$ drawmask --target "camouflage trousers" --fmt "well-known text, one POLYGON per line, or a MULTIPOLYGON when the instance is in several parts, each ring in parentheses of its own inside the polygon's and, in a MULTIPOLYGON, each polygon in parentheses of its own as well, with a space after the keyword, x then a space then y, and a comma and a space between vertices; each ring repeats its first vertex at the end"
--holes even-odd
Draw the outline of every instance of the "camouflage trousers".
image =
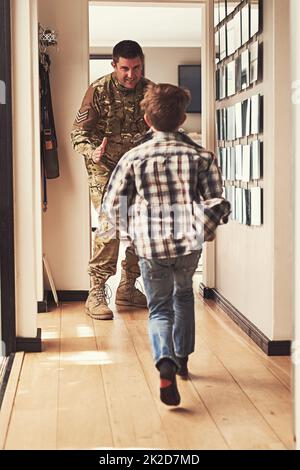
MULTIPOLYGON (((92 259, 90 259, 88 271, 91 277, 91 282, 92 286, 99 283, 105 283, 108 278, 116 274, 120 242, 116 237, 112 237, 109 230, 109 225, 105 218, 100 216, 99 221, 99 227, 95 235, 92 259)), ((97 212, 99 213, 111 172, 100 164, 99 169, 100 173, 89 178, 90 188, 90 195, 92 203, 97 212)), ((135 253, 134 248, 130 246, 126 249, 125 258, 122 262, 122 268, 132 274, 136 277, 140 277, 140 270, 138 264, 138 258, 135 253)))

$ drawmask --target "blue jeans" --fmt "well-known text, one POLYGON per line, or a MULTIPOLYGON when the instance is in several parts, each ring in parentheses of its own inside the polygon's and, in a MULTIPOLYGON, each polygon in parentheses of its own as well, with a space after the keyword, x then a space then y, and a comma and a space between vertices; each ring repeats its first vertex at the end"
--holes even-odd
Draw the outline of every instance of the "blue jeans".
POLYGON ((139 263, 145 288, 149 312, 149 332, 154 360, 156 367, 162 358, 169 358, 178 366, 176 357, 186 357, 194 351, 195 335, 194 298, 192 283, 192 278, 197 266, 202 251, 195 251, 188 255, 180 256, 176 258, 152 259, 140 258, 139 263))

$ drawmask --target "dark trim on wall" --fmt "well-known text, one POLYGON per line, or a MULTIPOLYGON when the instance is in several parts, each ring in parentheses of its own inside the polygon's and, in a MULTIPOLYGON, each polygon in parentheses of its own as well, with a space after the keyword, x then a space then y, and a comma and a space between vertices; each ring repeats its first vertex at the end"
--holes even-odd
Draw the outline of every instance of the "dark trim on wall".
POLYGON ((12 102, 11 79, 11 38, 10 15, 10 0, 0 0, 0 79, 5 90, 4 100, 0 103, 0 121, 1 125, 0 132, 0 257, 1 279, 1 313, 2 339, 5 344, 5 354, 8 355, 16 350, 15 300, 14 246, 14 225, 13 202, 13 164, 12 141, 12 102))
POLYGON ((41 301, 37 302, 37 312, 40 313, 46 313, 48 310, 48 305, 47 300, 43 300, 45 301, 41 301))
POLYGON ((268 356, 289 356, 291 353, 291 341, 274 341, 270 340, 253 324, 245 317, 226 299, 215 289, 207 288, 201 283, 199 287, 200 295, 205 299, 213 300, 220 305, 226 314, 249 336, 268 356))
POLYGON ((37 332, 37 336, 34 338, 29 338, 17 337, 16 342, 16 350, 18 351, 31 352, 41 352, 42 350, 41 329, 42 328, 38 328, 37 332))
MULTIPOLYGON (((60 290, 56 292, 58 293, 57 294, 59 301, 67 302, 76 301, 86 301, 86 300, 88 296, 88 291, 86 290, 60 290)), ((54 301, 54 299, 51 291, 46 291, 45 295, 46 301, 54 301)))

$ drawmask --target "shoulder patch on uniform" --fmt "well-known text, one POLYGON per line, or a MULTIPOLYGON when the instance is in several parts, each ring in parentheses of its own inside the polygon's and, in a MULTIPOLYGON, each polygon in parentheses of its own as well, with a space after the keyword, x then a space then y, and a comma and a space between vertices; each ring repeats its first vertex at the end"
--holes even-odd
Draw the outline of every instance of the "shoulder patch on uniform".
POLYGON ((76 123, 79 124, 87 120, 89 115, 89 109, 85 109, 87 110, 81 111, 79 110, 76 116, 76 123))

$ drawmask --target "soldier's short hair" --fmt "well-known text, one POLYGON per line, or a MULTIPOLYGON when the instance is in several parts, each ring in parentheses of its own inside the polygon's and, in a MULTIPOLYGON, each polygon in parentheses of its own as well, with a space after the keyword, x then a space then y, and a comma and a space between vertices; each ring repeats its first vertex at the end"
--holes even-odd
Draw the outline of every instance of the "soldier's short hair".
POLYGON ((190 101, 190 93, 188 90, 169 84, 163 84, 155 84, 149 86, 141 103, 141 107, 150 119, 155 129, 168 132, 177 130, 181 123, 183 122, 186 108, 190 101))
POLYGON ((143 62, 144 58, 144 55, 141 47, 137 42, 130 40, 123 40, 114 46, 112 55, 114 63, 118 62, 118 61, 120 57, 128 59, 132 59, 138 57, 140 57, 143 62))

